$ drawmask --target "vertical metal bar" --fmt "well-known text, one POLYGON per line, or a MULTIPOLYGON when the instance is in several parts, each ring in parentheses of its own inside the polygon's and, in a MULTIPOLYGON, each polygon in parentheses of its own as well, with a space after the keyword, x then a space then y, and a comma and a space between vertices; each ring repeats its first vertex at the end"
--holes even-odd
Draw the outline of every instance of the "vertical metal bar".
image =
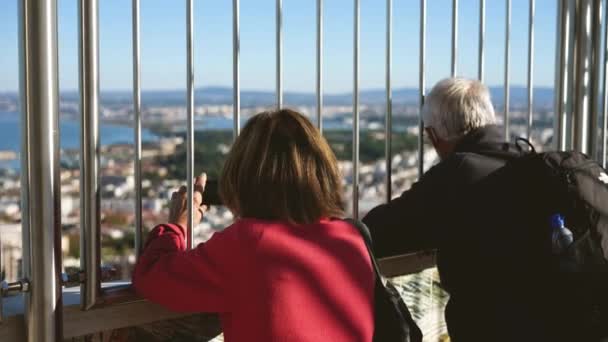
POLYGON ((353 218, 358 219, 359 203, 359 60, 360 26, 360 0, 354 0, 354 16, 353 20, 354 24, 353 35, 353 117, 353 167, 352 171, 353 181, 353 218))
POLYGON ((479 27, 479 32, 478 63, 478 78, 480 82, 484 83, 484 63, 485 41, 485 0, 480 0, 479 27))
POLYGON ((604 57, 603 64, 604 62, 603 75, 603 91, 602 114, 602 133, 601 138, 602 150, 601 162, 603 167, 606 169, 608 160, 607 161, 608 155, 607 151, 608 143, 608 72, 608 1, 604 7, 604 42, 603 40, 604 48, 604 57))
POLYGON ((239 0, 233 0, 233 133, 235 140, 240 132, 240 31, 239 0))
POLYGON ((193 245, 194 234, 193 215, 193 190, 194 168, 194 81, 193 58, 193 0, 186 0, 187 12, 187 99, 187 175, 188 221, 187 248, 191 249, 193 245))
POLYGON ((575 88, 575 109, 573 117, 573 137, 574 149, 583 153, 589 153, 589 143, 591 136, 590 126, 593 107, 592 85, 593 81, 592 69, 593 67, 593 40, 592 36, 593 16, 593 0, 581 0, 579 3, 579 11, 576 42, 576 70, 575 75, 576 79, 575 88))
POLYGON ((133 104, 134 108, 135 158, 134 164, 135 194, 135 256, 138 257, 141 252, 143 244, 142 204, 142 147, 141 128, 142 124, 141 117, 141 92, 140 53, 140 0, 132 0, 132 31, 133 65, 133 104))
POLYGON ((282 0, 276 0, 276 84, 277 108, 281 109, 283 105, 283 68, 282 64, 283 56, 282 25, 282 0))
POLYGON ((556 49, 555 96, 554 144, 556 150, 565 150, 569 147, 568 120, 571 104, 573 77, 574 56, 573 52, 574 34, 574 23, 573 18, 575 10, 574 1, 559 1, 557 5, 556 49))
POLYGON ((418 154, 418 179, 420 179, 424 172, 424 141, 423 137, 424 133, 424 124, 422 116, 422 109, 424 104, 426 91, 425 76, 426 40, 426 0, 420 0, 420 26, 419 69, 419 90, 420 94, 419 101, 419 119, 418 154))
POLYGON ((591 75, 592 92, 590 110, 590 117, 588 125, 589 134, 588 147, 588 154, 598 161, 599 144, 600 142, 598 134, 599 128, 599 105, 601 97, 600 81, 600 73, 602 53, 602 41, 601 37, 602 33, 602 21, 603 17, 602 8, 602 0, 596 0, 593 2, 592 31, 592 47, 593 61, 591 75))
POLYGON ((317 123, 318 130, 322 132, 323 128, 322 116, 323 102, 323 29, 323 0, 317 0, 316 27, 316 101, 317 123))
POLYGON ((564 122, 564 111, 565 107, 564 98, 564 92, 566 77, 564 65, 565 56, 567 56, 566 41, 566 32, 565 27, 567 22, 566 18, 567 6, 563 1, 558 1, 556 11, 557 16, 556 25, 556 42, 555 65, 554 83, 555 93, 554 103, 553 142, 553 148, 556 150, 564 150, 562 133, 564 122))
POLYGON ((528 110, 527 125, 527 138, 530 139, 531 138, 533 122, 533 92, 534 52, 534 26, 535 4, 535 0, 529 0, 529 19, 528 42, 528 58, 527 81, 528 98, 527 101, 528 110))
POLYGON ((457 73, 457 55, 458 33, 458 0, 452 0, 452 26, 451 49, 451 77, 455 77, 457 73))
POLYGON ((81 179, 80 183, 81 201, 81 264, 85 272, 85 280, 81 288, 81 304, 83 309, 90 309, 95 305, 100 294, 100 215, 99 209, 100 201, 99 156, 99 66, 98 11, 98 0, 79 1, 79 53, 80 87, 81 135, 81 179))
POLYGON ((581 0, 578 4, 576 20, 576 64, 575 75, 576 83, 572 85, 575 87, 574 106, 575 109, 572 118, 572 127, 573 147, 576 151, 585 152, 586 148, 585 142, 587 139, 586 121, 588 117, 588 108, 587 103, 589 100, 589 85, 579 83, 589 75, 585 75, 589 60, 589 45, 588 36, 590 29, 591 22, 589 21, 591 0, 581 0))
POLYGON ((389 202, 392 198, 392 87, 391 83, 392 61, 392 0, 387 0, 386 5, 386 64, 385 68, 386 76, 386 97, 385 142, 386 168, 386 201, 389 202))
POLYGON ((57 25, 57 0, 19 0, 19 7, 20 110, 22 119, 21 156, 22 211, 24 276, 33 284, 25 297, 25 317, 27 341, 35 342, 58 341, 62 339, 62 302, 60 280, 61 259, 60 232, 59 136, 58 54, 57 25))
POLYGON ((510 117, 509 113, 510 97, 510 84, 509 79, 510 57, 510 42, 511 20, 511 0, 506 0, 506 4, 505 37, 505 58, 504 81, 504 136, 506 141, 510 141, 510 117))

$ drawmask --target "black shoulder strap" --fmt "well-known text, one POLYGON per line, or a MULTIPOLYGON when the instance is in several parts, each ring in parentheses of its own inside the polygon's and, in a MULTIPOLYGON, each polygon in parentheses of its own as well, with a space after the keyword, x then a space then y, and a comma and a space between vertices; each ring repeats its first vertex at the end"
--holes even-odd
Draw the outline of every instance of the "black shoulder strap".
POLYGON ((382 278, 376 259, 373 253, 373 248, 371 234, 368 228, 362 221, 356 220, 347 217, 343 220, 351 224, 355 227, 362 237, 364 241, 374 269, 374 271, 378 280, 381 280, 382 278))

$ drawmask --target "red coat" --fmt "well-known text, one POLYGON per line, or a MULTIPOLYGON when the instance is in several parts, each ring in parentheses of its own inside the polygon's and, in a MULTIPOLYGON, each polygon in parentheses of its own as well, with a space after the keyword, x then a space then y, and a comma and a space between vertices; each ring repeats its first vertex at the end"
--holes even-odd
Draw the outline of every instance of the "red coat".
POLYGON ((373 300, 374 278, 370 260, 363 241, 355 228, 340 220, 324 220, 308 225, 291 225, 283 222, 241 219, 223 231, 214 234, 210 240, 189 251, 185 251, 184 231, 180 226, 169 224, 159 225, 150 233, 146 247, 135 268, 133 283, 139 294, 172 310, 184 312, 219 312, 226 341, 260 341, 371 342, 373 333, 373 300))

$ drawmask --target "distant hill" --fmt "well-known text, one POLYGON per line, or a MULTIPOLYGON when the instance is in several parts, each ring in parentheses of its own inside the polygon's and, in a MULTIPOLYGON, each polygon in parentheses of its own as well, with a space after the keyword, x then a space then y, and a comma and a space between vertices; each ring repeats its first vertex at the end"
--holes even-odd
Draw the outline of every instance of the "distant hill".
MULTIPOLYGON (((218 104, 232 103, 232 88, 216 87, 195 89, 195 99, 197 103, 218 104)), ((150 105, 160 102, 166 103, 168 102, 183 103, 185 99, 185 91, 147 91, 142 94, 142 99, 146 105, 150 105)), ((273 91, 259 91, 241 90, 241 102, 243 106, 272 104, 277 100, 273 91)), ((315 93, 293 92, 284 92, 284 102, 289 105, 313 105, 317 102, 315 93)), ((419 96, 417 88, 398 88, 393 90, 393 101, 397 104, 414 104, 418 102, 419 96)), ((384 104, 386 100, 385 89, 362 89, 359 94, 360 104, 384 104)), ((553 89, 548 87, 538 87, 534 89, 534 106, 549 106, 553 104, 553 89)), ((323 100, 325 105, 352 105, 352 93, 342 93, 340 94, 324 94, 323 100)), ((510 104, 523 105, 527 103, 527 87, 513 86, 510 89, 510 104)), ((490 90, 492 99, 496 106, 502 107, 504 103, 504 92, 503 87, 491 87, 490 90)))
MULTIPOLYGON (((163 91, 142 91, 142 101, 145 106, 174 105, 184 105, 186 98, 186 90, 169 90, 163 91)), ((195 89, 195 98, 196 104, 232 104, 232 87, 205 87, 195 89)), ((273 91, 241 90, 241 106, 269 105, 275 102, 275 95, 273 91)), ((316 96, 314 92, 288 92, 284 92, 284 102, 288 105, 298 105, 311 106, 316 103, 316 96)), ((130 91, 102 91, 101 96, 101 103, 108 106, 126 104, 131 102, 132 95, 130 91)), ((418 88, 398 88, 393 90, 393 100, 395 104, 414 104, 418 102, 418 88)), ((376 104, 381 105, 385 103, 386 97, 384 89, 364 89, 359 92, 360 104, 376 104)), ((535 87, 534 92, 534 99, 535 107, 544 107, 552 105, 554 96, 552 87, 535 87)), ((335 94, 325 94, 323 100, 325 105, 352 105, 352 92, 335 94)), ((510 86, 510 104, 523 107, 527 102, 527 88, 522 86, 510 86)), ((504 103, 504 92, 503 87, 496 86, 490 88, 492 99, 496 107, 502 107, 504 103)), ((78 93, 74 91, 61 92, 62 101, 73 102, 78 102, 78 93)), ((16 98, 15 93, 2 93, 0 97, 16 98)))

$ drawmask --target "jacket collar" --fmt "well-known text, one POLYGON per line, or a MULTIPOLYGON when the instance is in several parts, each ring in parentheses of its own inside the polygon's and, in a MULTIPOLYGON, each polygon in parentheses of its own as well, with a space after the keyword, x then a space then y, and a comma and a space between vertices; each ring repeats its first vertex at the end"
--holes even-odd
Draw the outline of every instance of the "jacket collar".
POLYGON ((477 129, 470 132, 461 139, 457 144, 454 150, 457 153, 461 153, 487 151, 516 151, 515 146, 505 142, 500 128, 495 125, 488 125, 477 129))

